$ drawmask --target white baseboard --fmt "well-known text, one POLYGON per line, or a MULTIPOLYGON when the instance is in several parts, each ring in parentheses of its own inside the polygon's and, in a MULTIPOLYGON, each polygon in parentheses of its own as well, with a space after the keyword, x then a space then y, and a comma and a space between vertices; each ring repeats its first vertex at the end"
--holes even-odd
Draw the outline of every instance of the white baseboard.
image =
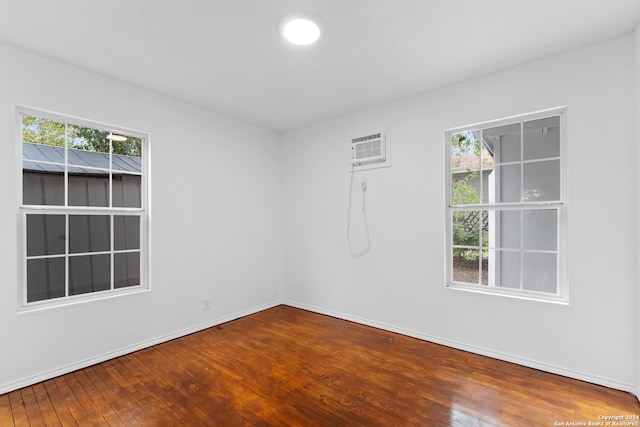
POLYGON ((640 388, 632 384, 616 381, 582 372, 540 362, 505 353, 495 351, 435 336, 429 335, 367 319, 341 313, 291 301, 284 301, 283 304, 294 307, 365 325, 438 344, 512 363, 571 378, 580 380, 614 389, 620 390, 634 394, 640 401, 640 388))
POLYGON ((137 351, 178 338, 224 323, 249 315, 283 304, 281 300, 255 307, 228 315, 185 329, 168 334, 134 345, 126 347, 91 358, 75 362, 62 367, 25 378, 6 384, 0 384, 0 394, 4 394, 25 387, 59 376, 137 351))
POLYGON ((0 384, 0 395, 93 365, 187 335, 252 314, 283 304, 313 312, 373 327, 473 353, 572 378, 631 393, 640 401, 640 386, 614 381, 582 372, 547 364, 516 356, 462 343, 401 328, 375 321, 287 300, 283 301, 276 301, 212 320, 195 326, 168 334, 131 346, 126 347, 91 358, 79 361, 59 368, 5 384, 0 384))

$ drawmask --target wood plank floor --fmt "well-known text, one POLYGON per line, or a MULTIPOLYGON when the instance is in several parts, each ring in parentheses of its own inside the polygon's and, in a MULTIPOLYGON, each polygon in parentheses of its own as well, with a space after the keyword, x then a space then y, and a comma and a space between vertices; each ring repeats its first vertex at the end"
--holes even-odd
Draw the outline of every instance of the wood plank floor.
POLYGON ((570 422, 597 422, 601 416, 640 415, 640 403, 630 394, 570 379, 337 319, 285 306, 280 306, 0 396, 0 426, 215 426, 250 426, 263 425, 286 426, 552 426, 570 422))

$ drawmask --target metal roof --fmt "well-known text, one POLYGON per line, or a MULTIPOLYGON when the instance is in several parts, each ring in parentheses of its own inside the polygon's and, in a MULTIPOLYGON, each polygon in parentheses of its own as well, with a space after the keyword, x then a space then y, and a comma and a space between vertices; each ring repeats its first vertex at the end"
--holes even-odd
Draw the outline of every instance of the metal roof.
MULTIPOLYGON (((65 160, 63 147, 50 146, 41 144, 23 143, 23 170, 54 173, 63 173, 65 160)), ((98 152, 74 149, 69 148, 68 151, 69 173, 92 174, 108 174, 109 166, 109 154, 98 152)), ((129 156, 114 154, 112 156, 113 170, 137 174, 141 173, 142 167, 142 161, 141 157, 129 156)))

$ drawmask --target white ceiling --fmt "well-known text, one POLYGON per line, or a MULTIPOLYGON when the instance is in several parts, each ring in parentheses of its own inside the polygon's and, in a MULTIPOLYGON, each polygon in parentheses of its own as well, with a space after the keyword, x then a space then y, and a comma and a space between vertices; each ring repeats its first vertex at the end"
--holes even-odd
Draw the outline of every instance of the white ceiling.
POLYGON ((640 0, 0 0, 0 41, 57 59, 193 103, 212 110, 281 132, 302 127, 404 97, 632 32, 640 19, 640 0), (316 19, 323 31, 320 41, 313 46, 299 47, 284 41, 279 32, 280 21, 292 14, 303 14, 316 19))

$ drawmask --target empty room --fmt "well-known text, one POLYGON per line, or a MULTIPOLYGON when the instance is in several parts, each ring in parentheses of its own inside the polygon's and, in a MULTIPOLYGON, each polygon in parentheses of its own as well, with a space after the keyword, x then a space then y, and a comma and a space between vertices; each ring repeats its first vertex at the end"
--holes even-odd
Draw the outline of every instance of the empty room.
POLYGON ((0 4, 0 236, 0 426, 218 426, 257 425, 328 426, 497 426, 640 425, 640 174, 640 2, 636 0, 402 0, 110 0, 3 0, 0 4))

